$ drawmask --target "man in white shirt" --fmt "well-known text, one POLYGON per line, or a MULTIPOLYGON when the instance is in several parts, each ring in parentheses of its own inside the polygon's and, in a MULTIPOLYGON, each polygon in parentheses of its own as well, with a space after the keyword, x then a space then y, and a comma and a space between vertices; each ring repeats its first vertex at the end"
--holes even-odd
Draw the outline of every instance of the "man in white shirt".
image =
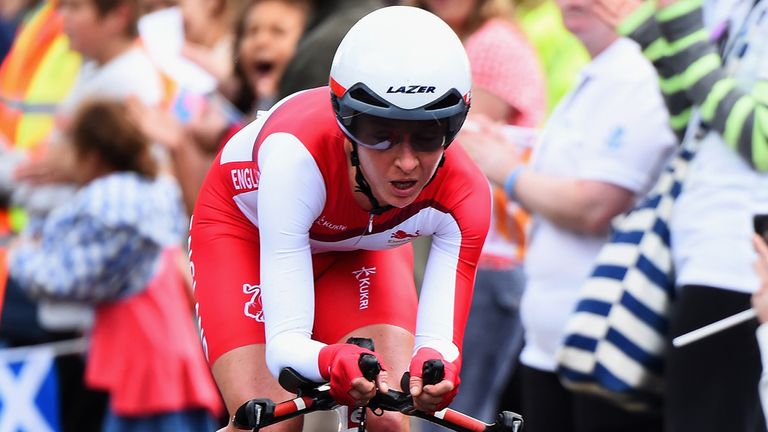
POLYGON ((611 220, 631 207, 653 184, 676 141, 668 123, 668 116, 659 91, 655 71, 634 42, 621 38, 591 12, 589 0, 559 0, 565 24, 585 45, 593 60, 582 71, 577 87, 563 98, 551 116, 534 151, 531 164, 525 167, 505 146, 487 141, 468 150, 492 181, 504 186, 509 196, 533 214, 529 246, 525 260, 527 282, 521 309, 526 345, 521 355, 523 407, 527 424, 537 431, 547 432, 612 430, 631 431, 661 431, 661 419, 657 416, 632 414, 620 410, 601 400, 564 389, 555 373, 557 349, 561 343, 566 320, 575 306, 579 289, 592 269, 594 259, 608 238, 611 220))

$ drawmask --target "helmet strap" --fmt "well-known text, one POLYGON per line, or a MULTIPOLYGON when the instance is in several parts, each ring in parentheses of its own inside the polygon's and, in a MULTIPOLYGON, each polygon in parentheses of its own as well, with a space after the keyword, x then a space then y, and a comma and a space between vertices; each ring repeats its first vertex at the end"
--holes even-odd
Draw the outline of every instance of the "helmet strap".
POLYGON ((350 161, 352 166, 355 167, 355 180, 356 182, 355 191, 363 193, 368 199, 372 207, 370 211, 371 214, 379 215, 392 208, 392 206, 390 205, 381 206, 373 194, 369 184, 365 178, 362 172, 357 151, 357 144, 353 141, 350 140, 352 145, 352 149, 350 155, 350 161))
POLYGON ((432 176, 426 184, 425 184, 424 188, 426 188, 435 178, 439 169, 440 168, 444 165, 445 161, 445 153, 443 153, 436 169, 432 176))

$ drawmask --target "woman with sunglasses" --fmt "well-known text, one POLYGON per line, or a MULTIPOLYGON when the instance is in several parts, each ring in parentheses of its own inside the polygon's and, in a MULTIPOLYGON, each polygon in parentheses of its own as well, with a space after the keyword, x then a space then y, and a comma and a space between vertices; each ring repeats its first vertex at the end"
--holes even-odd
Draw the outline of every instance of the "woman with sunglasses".
MULTIPOLYGON (((471 297, 476 266, 490 220, 490 192, 486 179, 459 146, 449 146, 468 114, 471 84, 469 64, 460 40, 442 20, 419 8, 396 6, 379 9, 360 20, 346 35, 335 54, 328 86, 290 95, 235 135, 220 152, 209 173, 198 198, 191 228, 190 251, 201 334, 211 367, 231 414, 245 401, 261 396, 280 401, 289 397, 274 378, 283 367, 291 367, 310 380, 330 382, 332 396, 342 405, 363 406, 378 390, 399 389, 398 379, 406 370, 411 372, 410 391, 418 408, 432 412, 446 407, 457 392, 463 332, 471 297), (371 352, 345 342, 350 336, 373 338, 377 356, 384 369, 372 382, 364 379, 357 363, 361 354, 371 352), (431 235, 432 245, 418 302, 414 284, 412 239, 431 235), (432 359, 443 360, 446 378, 437 384, 421 386, 422 363, 432 359)), ((369 430, 408 430, 408 421, 398 413, 369 417, 369 430)), ((301 419, 278 426, 291 431, 301 430, 301 419)))

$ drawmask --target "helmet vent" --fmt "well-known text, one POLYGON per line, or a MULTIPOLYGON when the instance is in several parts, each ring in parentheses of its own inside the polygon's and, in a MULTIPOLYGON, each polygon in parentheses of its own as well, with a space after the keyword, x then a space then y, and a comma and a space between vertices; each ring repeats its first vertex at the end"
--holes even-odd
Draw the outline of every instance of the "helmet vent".
POLYGON ((362 87, 358 87, 350 90, 349 95, 351 98, 357 100, 366 104, 382 108, 388 108, 388 105, 384 102, 377 98, 372 95, 362 87))
POLYGON ((439 100, 423 108, 426 111, 431 111, 455 106, 461 103, 462 99, 454 92, 450 92, 443 97, 439 100))

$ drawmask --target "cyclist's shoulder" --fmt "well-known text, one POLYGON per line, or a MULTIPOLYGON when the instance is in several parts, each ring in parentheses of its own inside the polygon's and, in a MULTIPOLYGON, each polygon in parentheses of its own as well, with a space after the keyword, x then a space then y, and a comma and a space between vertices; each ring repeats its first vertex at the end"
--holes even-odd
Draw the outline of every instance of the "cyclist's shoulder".
POLYGON ((265 142, 270 141, 270 152, 277 150, 277 154, 287 151, 295 151, 295 146, 305 147, 314 159, 323 159, 329 154, 328 147, 336 144, 343 136, 337 126, 331 105, 328 87, 320 87, 313 89, 301 91, 282 99, 269 111, 259 113, 256 119, 243 127, 229 139, 222 151, 221 162, 234 161, 251 161, 264 160, 258 156, 265 142))
POLYGON ((327 86, 296 92, 278 102, 273 108, 257 120, 263 122, 256 139, 258 145, 276 134, 286 134, 297 139, 313 153, 316 147, 321 147, 331 142, 335 143, 343 136, 337 125, 331 103, 330 90, 327 86))

